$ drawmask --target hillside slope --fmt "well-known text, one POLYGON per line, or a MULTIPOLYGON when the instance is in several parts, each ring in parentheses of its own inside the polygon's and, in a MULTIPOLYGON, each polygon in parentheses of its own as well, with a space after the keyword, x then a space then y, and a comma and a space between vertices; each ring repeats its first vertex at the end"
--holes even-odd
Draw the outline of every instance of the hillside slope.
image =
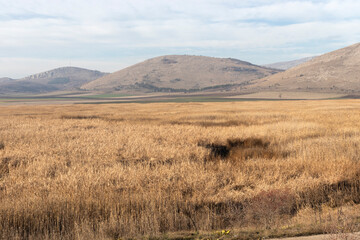
POLYGON ((360 92, 360 43, 359 43, 322 55, 300 65, 290 69, 284 72, 255 81, 255 84, 251 86, 256 90, 264 89, 273 90, 301 91, 326 92, 347 93, 360 92))
POLYGON ((103 77, 84 85, 82 88, 88 90, 121 90, 158 91, 171 91, 192 90, 208 88, 212 88, 218 86, 238 84, 246 85, 249 81, 271 75, 280 72, 278 70, 262 67, 246 62, 235 59, 226 58, 218 58, 199 56, 175 55, 170 55, 166 56, 162 56, 150 59, 116 72, 103 77))

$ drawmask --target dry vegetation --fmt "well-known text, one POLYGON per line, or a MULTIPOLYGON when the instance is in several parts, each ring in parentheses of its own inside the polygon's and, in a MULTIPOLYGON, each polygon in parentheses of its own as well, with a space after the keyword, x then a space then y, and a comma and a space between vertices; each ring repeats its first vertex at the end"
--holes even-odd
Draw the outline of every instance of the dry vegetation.
POLYGON ((248 239, 263 236, 295 235, 307 233, 359 231, 360 206, 360 101, 350 100, 322 101, 211 103, 89 105, 0 107, 0 239, 110 239, 147 237, 170 238, 182 237, 215 239, 220 238, 248 239))

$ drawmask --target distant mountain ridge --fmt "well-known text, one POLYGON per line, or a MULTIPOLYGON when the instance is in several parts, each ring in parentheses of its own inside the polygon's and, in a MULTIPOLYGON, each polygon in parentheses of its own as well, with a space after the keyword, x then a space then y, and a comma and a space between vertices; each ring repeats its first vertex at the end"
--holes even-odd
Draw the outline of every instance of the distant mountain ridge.
POLYGON ((282 71, 268 68, 255 65, 248 62, 230 58, 219 58, 199 56, 181 55, 167 55, 150 59, 113 73, 93 81, 82 86, 82 88, 88 90, 123 91, 129 90, 153 92, 162 91, 170 92, 196 90, 209 90, 224 86, 233 85, 247 85, 251 80, 262 78, 282 71))
POLYGON ((6 94, 9 93, 39 93, 55 91, 69 91, 78 90, 82 85, 104 76, 107 74, 99 71, 75 67, 62 67, 40 73, 36 74, 20 79, 9 81, 0 82, 0 93, 6 94))
POLYGON ((291 68, 295 67, 310 60, 314 58, 315 57, 307 57, 305 58, 298 59, 296 60, 288 61, 278 62, 264 65, 262 65, 266 67, 273 68, 283 70, 287 70, 291 68))

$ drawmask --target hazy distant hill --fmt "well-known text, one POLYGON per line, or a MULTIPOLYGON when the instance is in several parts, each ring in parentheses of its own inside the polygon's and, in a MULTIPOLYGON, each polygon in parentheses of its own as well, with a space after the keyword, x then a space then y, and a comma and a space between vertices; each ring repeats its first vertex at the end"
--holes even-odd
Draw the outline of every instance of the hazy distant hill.
POLYGON ((345 48, 344 48, 322 55, 302 64, 281 73, 255 81, 256 84, 253 85, 254 89, 287 90, 302 90, 316 92, 330 92, 343 93, 360 92, 360 43, 358 43, 345 48))
POLYGON ((0 83, 0 93, 6 94, 17 93, 37 93, 53 91, 70 91, 78 89, 82 85, 101 77, 105 76, 107 73, 97 71, 74 67, 62 67, 56 69, 32 75, 21 79, 0 83))
POLYGON ((13 81, 13 79, 6 77, 2 78, 0 78, 0 84, 3 83, 7 83, 13 81))
POLYGON ((82 88, 89 90, 108 90, 112 91, 117 90, 160 91, 167 91, 169 92, 176 91, 202 89, 210 89, 220 86, 238 84, 246 85, 249 81, 271 75, 279 72, 279 70, 272 69, 259 66, 246 62, 235 59, 225 58, 218 58, 199 56, 177 55, 169 55, 167 56, 162 56, 150 59, 98 79, 84 85, 82 88))
POLYGON ((315 57, 306 57, 308 58, 304 58, 290 61, 279 62, 270 64, 263 65, 266 67, 278 69, 285 70, 292 68, 308 61, 314 58, 315 57))

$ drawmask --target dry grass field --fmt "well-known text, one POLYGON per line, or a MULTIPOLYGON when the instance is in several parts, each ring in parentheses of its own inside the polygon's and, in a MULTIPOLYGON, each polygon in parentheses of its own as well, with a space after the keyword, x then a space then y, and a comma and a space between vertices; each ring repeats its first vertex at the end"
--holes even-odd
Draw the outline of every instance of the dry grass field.
POLYGON ((172 103, 92 105, 20 106, 0 107, 0 239, 120 239, 133 238, 172 239, 188 238, 219 239, 256 239, 260 237, 294 236, 303 234, 359 231, 360 218, 360 100, 331 100, 327 101, 281 101, 218 103, 172 103))

